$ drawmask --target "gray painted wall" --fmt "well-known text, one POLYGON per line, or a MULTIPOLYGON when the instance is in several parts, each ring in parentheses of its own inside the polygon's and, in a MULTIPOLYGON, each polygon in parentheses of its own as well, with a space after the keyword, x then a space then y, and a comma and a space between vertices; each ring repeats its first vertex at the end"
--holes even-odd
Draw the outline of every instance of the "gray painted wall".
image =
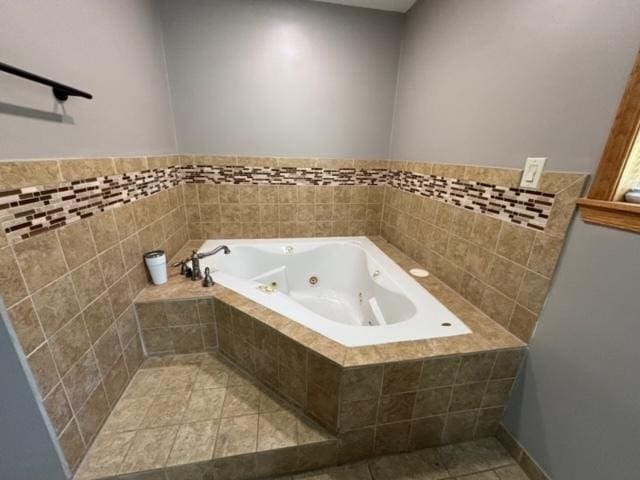
POLYGON ((46 157, 118 155, 158 153, 175 153, 176 145, 162 42, 161 23, 153 0, 0 0, 0 60, 88 91, 94 95, 94 100, 71 98, 64 104, 65 113, 73 119, 74 124, 40 118, 62 110, 56 105, 50 89, 0 72, 0 159, 46 157), (26 116, 24 109, 32 109, 37 118, 26 116), (7 114, 18 110, 19 115, 7 114))
POLYGON ((506 425, 554 480, 598 480, 607 479, 636 480, 640 474, 640 460, 638 453, 640 434, 640 376, 638 372, 640 329, 640 237, 636 234, 585 224, 576 218, 552 288, 530 347, 530 354, 507 410, 506 425))
POLYGON ((37 404, 35 384, 30 372, 27 374, 26 360, 18 350, 15 334, 10 325, 3 301, 0 297, 0 478, 8 480, 34 480, 38 479, 55 480, 67 479, 59 452, 54 442, 51 427, 47 425, 42 407, 37 404))
MULTIPOLYGON (((518 166, 526 155, 548 155, 553 169, 594 172, 640 43, 640 2, 623 0, 432 0, 419 3, 410 12, 401 63, 391 151, 394 158, 492 165, 518 166)), ((554 480, 638 479, 638 439, 640 435, 640 378, 637 364, 640 321, 640 239, 638 235, 585 224, 578 218, 574 221, 559 269, 534 336, 529 357, 506 414, 506 425, 554 480)))
POLYGON ((627 75, 633 52, 640 43, 640 2, 632 0, 430 0, 417 3, 409 12, 399 77, 391 149, 392 159, 520 167, 527 156, 549 156, 548 168, 577 171, 593 171, 598 161, 603 139, 616 109, 622 86, 621 79, 627 75))
POLYGON ((164 14, 166 52, 180 151, 184 153, 342 157, 387 158, 403 19, 401 14, 296 0, 190 0, 167 2, 164 14))

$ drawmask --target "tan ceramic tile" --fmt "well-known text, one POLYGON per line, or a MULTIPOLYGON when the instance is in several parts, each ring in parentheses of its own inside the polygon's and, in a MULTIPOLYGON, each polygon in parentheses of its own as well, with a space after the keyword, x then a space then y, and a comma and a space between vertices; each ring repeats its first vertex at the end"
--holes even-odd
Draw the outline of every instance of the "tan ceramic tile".
POLYGON ((260 402, 260 391, 252 385, 244 385, 246 386, 231 387, 227 388, 226 395, 222 412, 222 417, 230 417, 234 416, 255 414, 259 412, 260 402))
POLYGON ((203 363, 200 367, 194 385, 194 390, 205 389, 213 389, 226 387, 229 376, 227 367, 223 364, 213 358, 212 361, 203 363))
POLYGON ((136 398, 122 398, 117 404, 111 413, 102 430, 102 434, 116 433, 120 432, 131 431, 139 429, 143 420, 145 415, 153 402, 153 397, 140 397, 136 398))
POLYGON ((382 382, 383 371, 382 367, 364 367, 348 369, 343 372, 342 385, 342 401, 345 402, 370 399, 378 397, 381 388, 382 382))
POLYGON ((34 376, 42 397, 46 397, 47 395, 59 381, 59 377, 48 344, 45 343, 33 352, 31 354, 27 359, 31 370, 34 376))
POLYGON ((524 471, 517 465, 496 469, 495 472, 499 480, 529 480, 529 478, 524 471))
POLYGON ((58 183, 61 180, 57 161, 52 160, 50 161, 28 161, 6 162, 0 163, 0 190, 7 190, 36 185, 45 185, 58 183))
POLYGON ((538 314, 542 309, 545 300, 550 286, 550 280, 531 271, 527 271, 523 279, 517 298, 517 302, 531 311, 538 314))
POLYGON ((115 404, 121 396, 129 381, 129 375, 122 355, 106 374, 103 373, 103 382, 108 399, 111 405, 115 404))
POLYGON ((457 443, 469 440, 473 438, 477 421, 478 413, 477 409, 472 411, 448 413, 446 423, 442 435, 442 443, 447 444, 457 443))
POLYGON ((117 244, 112 247, 104 251, 99 257, 99 261, 103 276, 107 286, 107 288, 121 278, 125 272, 125 267, 121 249, 119 244, 117 244))
POLYGON ((165 302, 150 302, 146 303, 136 303, 135 307, 139 323, 141 328, 150 328, 167 327, 168 325, 165 312, 165 302))
POLYGON ((122 345, 125 346, 138 334, 138 327, 133 306, 127 309, 116 321, 116 329, 122 345))
POLYGON ((408 421, 403 422, 381 425, 376 426, 375 453, 378 455, 382 455, 390 453, 394 453, 404 451, 408 449, 410 434, 410 422, 408 421))
POLYGON ((58 442, 71 469, 74 470, 81 460, 85 452, 86 448, 75 420, 72 420, 59 437, 58 442))
POLYGON ((78 410, 97 386, 100 384, 100 375, 93 352, 89 350, 69 371, 62 379, 65 389, 69 397, 70 404, 74 410, 78 410))
POLYGON ((450 387, 442 387, 425 390, 420 390, 417 394, 413 416, 417 418, 442 414, 447 412, 450 403, 452 388, 450 387))
POLYGON ((554 271, 564 242, 562 238, 544 234, 539 232, 536 235, 528 265, 529 269, 534 271, 547 277, 551 277, 554 271))
POLYGON ((99 435, 87 455, 75 476, 76 480, 92 480, 96 478, 111 476, 116 474, 130 446, 132 440, 135 434, 134 432, 123 433, 110 435, 104 434, 99 435))
POLYGON ((179 426, 171 426, 167 427, 137 431, 131 443, 130 448, 120 468, 119 473, 127 473, 153 469, 163 467, 170 453, 179 426))
POLYGON ((113 213, 119 237, 122 240, 134 234, 137 230, 134 209, 135 208, 134 204, 128 204, 119 207, 113 210, 113 213))
POLYGON ((449 474, 443 465, 436 450, 424 450, 422 451, 385 457, 373 460, 369 464, 373 480, 394 480, 400 478, 410 480, 437 480, 449 478, 449 474))
POLYGON ((515 460, 511 457, 495 438, 487 438, 459 444, 455 445, 449 445, 439 448, 438 451, 445 465, 451 474, 456 476, 468 474, 514 464, 515 460))
POLYGON ((422 362, 405 362, 403 363, 394 363, 385 365, 384 372, 382 390, 382 394, 410 391, 417 389, 422 366, 422 362))
POLYGON ((96 252, 89 227, 88 222, 84 221, 79 221, 58 230, 57 234, 68 266, 73 269, 89 260, 95 256, 96 252))
POLYGON ((220 421, 220 426, 215 448, 214 457, 219 458, 246 454, 255 452, 257 447, 258 421, 258 415, 249 415, 245 416, 224 418, 220 421))
POLYGON ((13 247, 21 270, 29 289, 33 292, 39 289, 60 277, 66 273, 67 269, 59 242, 54 232, 49 232, 29 239, 19 243, 13 247))
POLYGON ((378 408, 377 423, 388 423, 411 419, 412 417, 416 400, 416 394, 415 392, 390 395, 385 395, 381 396, 378 408))
POLYGON ((146 157, 122 157, 120 158, 114 158, 115 169, 118 174, 143 171, 149 169, 146 157))
POLYGON ((28 294, 27 289, 19 273, 18 265, 14 257, 11 247, 0 248, 0 291, 7 306, 10 306, 25 298, 28 294))
POLYGON ((489 378, 496 358, 496 352, 487 352, 463 356, 459 371, 456 380, 456 384, 461 384, 486 380, 489 378))
POLYGON ((114 284, 108 291, 108 293, 113 313, 117 317, 123 313, 128 308, 132 301, 132 297, 128 278, 124 277, 114 284))
POLYGON ((113 324, 94 345, 94 350, 100 371, 104 373, 110 370, 110 369, 122 354, 122 350, 115 326, 113 324))
POLYGON ((550 193, 558 193, 567 188, 579 180, 583 179, 587 176, 583 173, 561 172, 547 171, 542 174, 540 181, 539 190, 550 193))
POLYGON ((104 212, 90 218, 89 223, 95 245, 96 245, 98 254, 115 244, 118 240, 118 233, 116 223, 112 211, 104 212))
POLYGON ((488 316, 501 325, 505 327, 508 326, 514 308, 515 302, 501 293, 491 287, 485 289, 485 292, 480 307, 488 316))
POLYGON ((25 355, 29 355, 32 351, 44 341, 44 334, 41 326, 34 309, 31 299, 26 299, 10 308, 9 313, 13 327, 15 330, 25 355))
POLYGON ((522 340, 528 342, 535 326, 537 318, 536 315, 520 305, 516 304, 508 329, 512 333, 522 340))
POLYGON ((554 204, 545 228, 545 233, 560 237, 564 236, 575 211, 576 204, 575 203, 582 191, 584 186, 584 179, 580 179, 571 185, 557 194, 554 200, 554 204))
POLYGON ((145 428, 159 427, 159 426, 179 424, 184 416, 189 398, 190 392, 183 392, 165 395, 159 395, 155 397, 153 402, 149 408, 143 421, 142 426, 145 428))
POLYGON ((124 358, 127 370, 132 373, 136 371, 144 359, 144 353, 142 349, 142 345, 139 337, 136 335, 124 348, 124 358))
POLYGON ((363 463, 348 465, 336 467, 317 472, 312 472, 305 474, 296 475, 293 480, 370 480, 371 476, 367 465, 363 463))
POLYGON ((514 379, 506 379, 504 380, 500 380, 490 381, 487 386, 486 391, 483 396, 481 406, 484 408, 488 407, 503 406, 508 399, 514 379))
POLYGON ((78 297, 78 300, 82 308, 86 308, 90 303, 104 292, 106 288, 98 259, 94 259, 79 267, 70 274, 78 297))
POLYGON ((91 346, 82 315, 78 315, 61 328, 50 340, 49 344, 57 367, 61 375, 64 375, 70 368, 91 346))
POLYGON ((500 233, 498 240, 497 248, 496 252, 510 260, 521 265, 527 265, 536 232, 530 229, 511 224, 506 222, 502 222, 500 233))
POLYGON ((172 326, 194 324, 199 323, 199 319, 196 301, 179 301, 175 302, 165 302, 164 305, 165 313, 168 325, 172 326))
POLYGON ((110 302, 107 294, 104 294, 97 299, 82 312, 91 342, 95 342, 113 322, 114 317, 111 308, 110 302))
POLYGON ((34 304, 46 335, 51 336, 63 325, 69 320, 79 313, 80 309, 77 302, 70 276, 65 276, 44 288, 33 295, 34 304))
POLYGON ((296 416, 285 410, 269 413, 263 413, 259 415, 258 426, 257 451, 262 451, 290 447, 297 445, 297 420, 296 416))
POLYGON ((498 256, 495 256, 492 263, 487 279, 487 283, 505 295, 511 298, 515 298, 518 292, 521 283, 525 273, 525 269, 517 264, 498 256))
POLYGON ((443 432, 446 419, 446 415, 441 415, 439 416, 433 416, 421 419, 413 420, 412 423, 410 439, 410 447, 413 449, 418 449, 437 446, 442 443, 442 432, 443 432))
POLYGON ((483 395, 487 387, 487 382, 476 382, 462 385, 457 385, 453 387, 451 402, 449 408, 450 412, 476 409, 480 407, 483 399, 483 395))
POLYGON ((190 422, 207 420, 212 419, 216 419, 221 417, 223 403, 226 392, 225 388, 216 388, 212 389, 193 390, 190 399, 183 418, 183 422, 190 422))
POLYGON ((213 457, 213 451, 218 429, 218 420, 208 420, 199 422, 184 424, 179 427, 173 447, 167 461, 167 465, 174 465, 199 462, 209 460, 213 457))
POLYGON ((147 369, 141 368, 135 375, 131 381, 124 395, 125 398, 132 398, 149 397, 153 396, 159 391, 163 377, 163 373, 154 369, 147 369))
POLYGON ((106 395, 102 386, 98 386, 90 396, 76 415, 77 422, 85 442, 89 444, 98 432, 104 421, 109 413, 109 404, 106 395))
POLYGON ((67 424, 73 415, 65 393, 61 383, 59 383, 44 400, 44 406, 56 432, 59 435, 67 424))
POLYGON ((94 178, 102 176, 115 175, 115 170, 112 158, 92 158, 88 159, 72 159, 59 161, 63 181, 68 181, 94 178))
POLYGON ((470 241, 490 251, 493 251, 497 243, 499 233, 501 224, 499 220, 486 216, 487 215, 476 214, 474 224, 470 238, 470 241))
POLYGON ((454 357, 449 357, 427 360, 424 361, 419 383, 420 388, 430 388, 449 385, 454 383, 460 364, 460 357, 456 356, 454 357))
POLYGON ((525 354, 525 349, 519 349, 517 350, 511 350, 498 353, 491 377, 492 379, 511 378, 516 376, 525 354))

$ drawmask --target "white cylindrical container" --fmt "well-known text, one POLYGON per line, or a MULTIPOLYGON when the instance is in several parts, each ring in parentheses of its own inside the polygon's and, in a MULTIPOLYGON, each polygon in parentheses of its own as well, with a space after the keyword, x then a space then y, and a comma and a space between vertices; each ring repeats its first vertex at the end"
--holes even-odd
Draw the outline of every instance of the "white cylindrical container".
POLYGON ((145 262, 151 276, 152 280, 155 285, 160 285, 167 282, 167 265, 165 252, 162 250, 155 250, 145 253, 144 256, 145 262))

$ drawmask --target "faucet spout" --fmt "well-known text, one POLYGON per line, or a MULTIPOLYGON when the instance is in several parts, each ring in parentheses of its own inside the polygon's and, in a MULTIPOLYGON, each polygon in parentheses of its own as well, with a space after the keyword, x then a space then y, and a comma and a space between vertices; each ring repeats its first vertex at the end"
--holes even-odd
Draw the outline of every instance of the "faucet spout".
POLYGON ((221 245, 208 252, 203 252, 197 253, 198 258, 203 258, 214 255, 221 251, 223 251, 225 255, 230 253, 230 249, 225 245, 221 245))

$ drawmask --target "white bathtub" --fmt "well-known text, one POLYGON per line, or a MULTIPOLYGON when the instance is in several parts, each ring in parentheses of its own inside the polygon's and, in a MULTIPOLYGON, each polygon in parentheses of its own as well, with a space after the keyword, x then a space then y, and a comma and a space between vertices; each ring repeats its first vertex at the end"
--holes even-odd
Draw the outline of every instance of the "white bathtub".
POLYGON ((248 240, 207 240, 198 251, 204 252, 224 244, 230 248, 231 254, 219 253, 201 260, 201 268, 210 267, 214 281, 346 346, 362 346, 465 334, 472 332, 463 322, 440 303, 366 237, 335 237, 327 238, 248 240))

